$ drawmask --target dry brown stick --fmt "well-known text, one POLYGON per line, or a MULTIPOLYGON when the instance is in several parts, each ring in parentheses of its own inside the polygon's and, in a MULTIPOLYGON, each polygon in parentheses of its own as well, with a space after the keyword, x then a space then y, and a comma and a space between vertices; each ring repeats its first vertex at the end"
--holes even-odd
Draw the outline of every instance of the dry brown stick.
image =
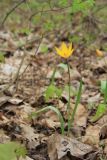
MULTIPOLYGON (((40 41, 36 49, 35 54, 36 56, 38 52, 38 51, 44 37, 43 33, 42 36, 40 39, 40 41)), ((29 66, 31 64, 29 63, 24 70, 20 76, 24 76, 23 75, 29 66)))
MULTIPOLYGON (((25 46, 24 48, 24 53, 20 64, 16 74, 11 83, 5 87, 5 88, 0 91, 0 93, 2 93, 10 88, 13 84, 17 83, 18 85, 18 79, 21 67, 22 67, 26 54, 25 50, 25 46)), ((23 3, 27 1, 26 0, 22 0, 14 6, 6 15, 1 24, 1 26, 3 26, 9 15, 17 8, 23 3)), ((26 42, 27 44, 27 40, 26 38, 26 42)), ((18 49, 18 48, 17 47, 17 49, 18 49)))
MULTIPOLYGON (((18 80, 20 76, 19 73, 20 75, 20 71, 25 59, 26 55, 26 48, 24 46, 23 54, 19 67, 15 76, 14 79, 13 83, 17 84, 16 85, 16 89, 18 86, 18 80)), ((30 10, 30 8, 28 4, 29 3, 26 3, 29 10, 30 10)), ((28 38, 26 36, 26 40, 25 44, 27 44, 27 42, 28 38)), ((30 29, 30 24, 28 24, 29 26, 30 29)))
POLYGON ((69 8, 70 7, 72 6, 70 5, 62 8, 55 9, 51 9, 53 8, 46 10, 42 11, 44 10, 37 11, 32 14, 29 19, 31 21, 34 16, 42 12, 42 13, 51 12, 55 12, 62 11, 69 8))
POLYGON ((7 11, 7 13, 3 20, 1 24, 1 27, 4 25, 7 19, 11 13, 23 3, 27 1, 25 0, 20 0, 22 1, 18 1, 20 2, 15 5, 15 7, 14 5, 8 13, 7 11))

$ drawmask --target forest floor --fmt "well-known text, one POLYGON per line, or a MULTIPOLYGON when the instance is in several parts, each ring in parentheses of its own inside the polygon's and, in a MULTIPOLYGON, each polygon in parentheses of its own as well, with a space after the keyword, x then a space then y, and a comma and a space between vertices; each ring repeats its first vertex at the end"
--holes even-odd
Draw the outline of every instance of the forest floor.
POLYGON ((69 44, 68 36, 69 32, 61 31, 55 32, 49 35, 48 33, 45 37, 40 38, 39 34, 41 34, 38 28, 37 28, 28 35, 24 33, 20 33, 15 37, 14 33, 9 30, 1 29, 0 34, 0 51, 5 53, 5 62, 0 64, 0 143, 5 143, 11 141, 17 141, 25 145, 27 149, 27 160, 78 160, 82 159, 87 160, 107 160, 107 110, 101 111, 103 107, 104 96, 101 90, 100 82, 107 79, 107 67, 106 63, 107 59, 107 55, 105 51, 105 56, 100 58, 96 56, 96 50, 91 51, 85 48, 81 45, 79 46, 72 44, 75 49, 73 55, 69 58, 69 62, 71 73, 71 93, 70 108, 71 114, 74 107, 81 77, 82 77, 83 86, 82 91, 81 100, 78 106, 74 120, 74 124, 70 131, 69 136, 65 135, 66 136, 61 135, 61 131, 59 118, 53 111, 49 110, 38 115, 34 118, 30 117, 31 113, 48 106, 54 106, 60 110, 65 122, 65 133, 67 133, 67 113, 66 113, 68 98, 68 90, 67 85, 69 80, 68 73, 64 60, 56 54, 55 47, 60 45, 62 41, 69 44), (55 66, 58 68, 55 77, 55 85, 60 88, 63 88, 63 92, 60 98, 57 97, 51 98, 46 102, 44 93, 51 81, 52 76, 55 66), (45 54, 43 50, 47 50, 45 54), (97 109, 100 108, 99 112, 97 109))

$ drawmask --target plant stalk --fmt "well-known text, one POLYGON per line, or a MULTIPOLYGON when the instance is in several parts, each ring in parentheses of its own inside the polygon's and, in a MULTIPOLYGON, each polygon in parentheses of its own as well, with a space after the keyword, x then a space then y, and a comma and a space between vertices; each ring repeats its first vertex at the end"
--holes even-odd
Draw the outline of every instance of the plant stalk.
POLYGON ((69 60, 66 61, 68 68, 68 75, 69 79, 68 84, 69 89, 68 92, 69 95, 67 96, 69 96, 67 108, 68 120, 68 133, 69 133, 71 125, 70 122, 70 101, 71 93, 71 89, 70 78, 71 80, 70 75, 70 67, 68 61, 69 60))
POLYGON ((55 67, 51 78, 51 85, 55 84, 54 83, 55 75, 57 68, 58 67, 55 67))

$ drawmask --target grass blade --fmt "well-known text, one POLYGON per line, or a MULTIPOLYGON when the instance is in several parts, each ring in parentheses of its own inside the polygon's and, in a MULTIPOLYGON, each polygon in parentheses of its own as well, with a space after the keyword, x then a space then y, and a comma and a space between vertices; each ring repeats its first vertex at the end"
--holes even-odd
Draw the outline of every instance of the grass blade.
POLYGON ((37 111, 38 112, 33 112, 31 115, 32 118, 38 117, 41 113, 48 111, 46 110, 51 110, 55 112, 58 116, 61 124, 61 131, 63 135, 64 133, 64 120, 61 113, 60 112, 56 107, 52 106, 48 106, 44 108, 37 111))

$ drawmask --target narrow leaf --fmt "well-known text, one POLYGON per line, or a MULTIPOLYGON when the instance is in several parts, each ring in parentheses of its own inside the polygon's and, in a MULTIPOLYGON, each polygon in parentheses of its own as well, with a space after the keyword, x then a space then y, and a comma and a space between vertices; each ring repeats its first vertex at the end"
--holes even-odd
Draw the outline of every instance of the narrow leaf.
POLYGON ((34 118, 38 116, 42 113, 48 111, 46 110, 51 110, 55 112, 58 116, 61 124, 61 131, 63 135, 64 133, 64 120, 61 113, 60 112, 56 107, 52 106, 48 106, 44 108, 39 110, 40 111, 34 112, 31 114, 31 117, 34 118))
POLYGON ((98 108, 97 109, 96 114, 91 118, 91 122, 95 122, 96 121, 101 117, 104 115, 107 110, 107 108, 106 104, 99 104, 98 108))

